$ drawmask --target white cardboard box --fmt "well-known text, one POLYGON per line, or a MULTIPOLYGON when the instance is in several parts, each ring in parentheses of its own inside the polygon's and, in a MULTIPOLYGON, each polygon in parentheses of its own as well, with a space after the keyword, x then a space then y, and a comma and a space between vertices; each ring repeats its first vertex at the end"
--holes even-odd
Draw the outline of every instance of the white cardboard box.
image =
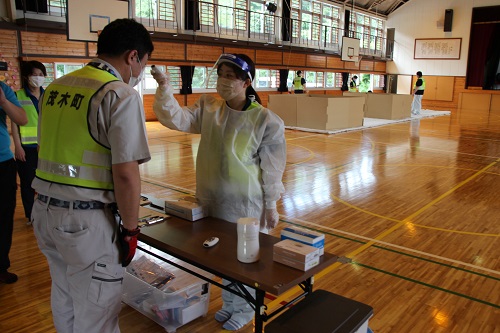
POLYGON ((306 229, 293 226, 285 227, 281 232, 281 240, 290 239, 315 247, 319 249, 319 254, 320 256, 324 254, 324 242, 325 238, 324 234, 306 229))
POLYGON ((186 197, 178 200, 169 200, 165 201, 165 211, 166 213, 192 221, 195 221, 207 216, 208 215, 208 211, 205 206, 200 205, 194 198, 190 197, 186 197))
POLYGON ((301 243, 290 239, 286 239, 274 244, 273 253, 287 258, 296 261, 304 263, 312 260, 319 257, 319 249, 312 246, 301 243))
POLYGON ((273 254, 273 260, 275 261, 286 265, 303 271, 307 271, 309 269, 319 264, 319 256, 317 256, 311 260, 310 260, 306 262, 298 261, 294 260, 282 255, 278 254, 275 251, 273 254))

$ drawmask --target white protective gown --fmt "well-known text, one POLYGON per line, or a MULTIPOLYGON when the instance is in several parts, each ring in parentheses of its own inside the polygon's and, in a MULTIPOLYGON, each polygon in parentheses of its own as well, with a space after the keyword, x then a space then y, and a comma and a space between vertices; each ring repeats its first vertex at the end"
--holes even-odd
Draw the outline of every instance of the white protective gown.
POLYGON ((283 121, 271 111, 259 105, 246 111, 232 110, 224 101, 205 94, 192 106, 181 107, 173 95, 173 88, 169 85, 157 88, 153 109, 159 121, 168 128, 185 132, 202 134, 197 156, 196 169, 197 188, 196 196, 199 201, 208 207, 210 216, 221 218, 234 223, 241 217, 255 217, 261 219, 261 227, 265 226, 264 208, 276 208, 276 202, 284 191, 282 177, 286 162, 286 146, 283 121))

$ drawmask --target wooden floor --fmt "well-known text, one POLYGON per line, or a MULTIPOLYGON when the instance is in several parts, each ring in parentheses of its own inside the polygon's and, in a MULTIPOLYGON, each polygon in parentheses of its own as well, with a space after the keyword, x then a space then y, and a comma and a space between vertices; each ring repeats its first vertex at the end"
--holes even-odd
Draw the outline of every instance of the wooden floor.
MULTIPOLYGON (((374 315, 368 324, 377 333, 429 333, 433 332, 500 333, 500 113, 492 114, 468 110, 453 110, 452 115, 333 135, 318 134, 287 130, 288 158, 284 180, 286 192, 278 205, 281 221, 280 226, 271 233, 277 236, 282 227, 297 224, 326 234, 326 250, 349 259, 332 266, 315 277, 315 286, 370 305, 374 308, 374 315)), ((50 280, 47 264, 37 248, 31 227, 26 226, 18 200, 13 245, 11 252, 12 271, 19 275, 19 281, 12 285, 0 285, 0 332, 53 332, 49 302, 50 280)), ((152 161, 142 166, 143 192, 173 198, 193 193, 195 189, 195 157, 200 136, 171 131, 156 123, 148 123, 152 161)), ((178 329, 178 333, 197 332, 209 333, 223 331, 212 317, 221 305, 219 288, 213 287, 208 315, 178 329)), ((124 305, 120 320, 122 332, 165 332, 159 325, 124 305)), ((267 304, 272 308, 283 299, 279 298, 267 304)), ((249 325, 239 332, 253 332, 249 325)))

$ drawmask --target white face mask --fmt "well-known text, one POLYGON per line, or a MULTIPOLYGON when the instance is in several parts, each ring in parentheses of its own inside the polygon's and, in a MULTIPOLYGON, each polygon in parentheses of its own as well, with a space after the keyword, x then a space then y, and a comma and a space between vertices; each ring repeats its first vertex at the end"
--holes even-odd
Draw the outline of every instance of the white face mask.
POLYGON ((141 64, 139 59, 137 56, 137 59, 141 68, 141 70, 138 76, 136 77, 135 78, 132 74, 132 65, 130 68, 130 79, 128 83, 130 86, 135 87, 142 79, 144 71, 144 69, 141 64))
POLYGON ((227 101, 231 100, 237 96, 241 93, 241 89, 238 89, 237 84, 240 83, 235 80, 228 79, 220 77, 217 80, 217 84, 216 88, 218 93, 223 99, 227 101))
POLYGON ((42 87, 45 82, 45 77, 43 76, 29 76, 28 79, 29 83, 34 87, 42 87))

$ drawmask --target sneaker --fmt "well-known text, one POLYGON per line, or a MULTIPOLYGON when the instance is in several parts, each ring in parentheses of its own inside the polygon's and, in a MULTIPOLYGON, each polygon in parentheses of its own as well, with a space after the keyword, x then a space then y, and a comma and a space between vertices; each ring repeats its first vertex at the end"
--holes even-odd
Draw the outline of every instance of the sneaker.
POLYGON ((13 273, 7 272, 4 272, 0 273, 0 282, 3 283, 10 284, 16 282, 18 279, 17 275, 13 273))

